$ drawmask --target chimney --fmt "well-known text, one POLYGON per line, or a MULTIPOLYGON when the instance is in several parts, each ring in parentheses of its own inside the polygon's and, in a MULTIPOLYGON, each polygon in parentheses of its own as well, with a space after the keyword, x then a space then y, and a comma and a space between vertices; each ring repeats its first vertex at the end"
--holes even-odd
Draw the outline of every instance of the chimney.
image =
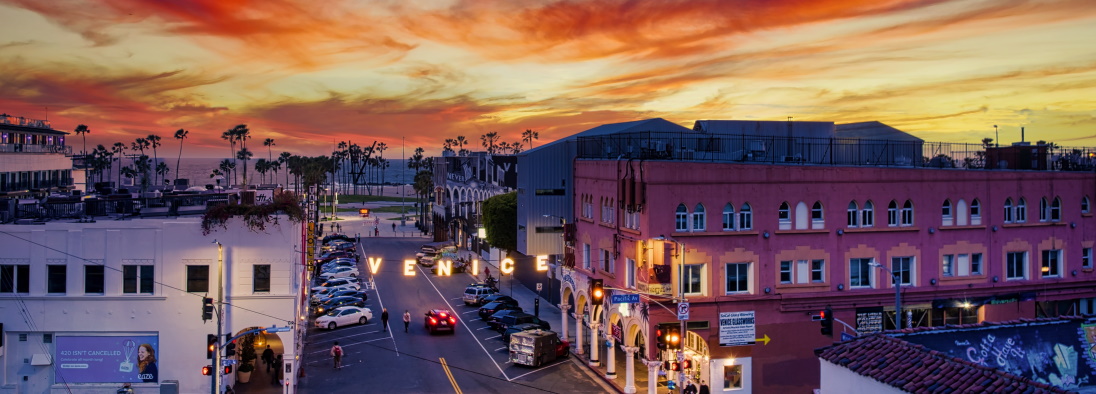
POLYGON ((1024 138, 1025 132, 1025 128, 1023 127, 1021 127, 1021 142, 1024 142, 1025 140, 1025 136, 1024 138))

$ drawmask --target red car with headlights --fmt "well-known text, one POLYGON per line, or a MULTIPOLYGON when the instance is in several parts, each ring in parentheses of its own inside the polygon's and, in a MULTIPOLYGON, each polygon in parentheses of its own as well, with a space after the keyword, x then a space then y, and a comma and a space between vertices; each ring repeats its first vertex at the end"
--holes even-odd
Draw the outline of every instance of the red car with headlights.
POLYGON ((429 310, 425 315, 425 327, 430 334, 440 331, 446 331, 455 332, 455 327, 457 320, 455 316, 451 311, 442 309, 429 310))

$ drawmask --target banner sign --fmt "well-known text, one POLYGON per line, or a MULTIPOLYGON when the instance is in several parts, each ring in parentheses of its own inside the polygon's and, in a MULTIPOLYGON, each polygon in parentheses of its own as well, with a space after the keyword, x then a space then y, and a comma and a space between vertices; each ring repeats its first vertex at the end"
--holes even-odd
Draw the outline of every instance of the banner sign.
POLYGON ((158 335, 128 335, 124 336, 59 336, 55 337, 56 349, 54 366, 57 383, 114 383, 137 382, 158 382, 158 335))
POLYGON ((755 311, 744 311, 740 312, 721 312, 719 315, 719 338, 720 346, 737 346, 752 345, 756 342, 755 315, 755 311))

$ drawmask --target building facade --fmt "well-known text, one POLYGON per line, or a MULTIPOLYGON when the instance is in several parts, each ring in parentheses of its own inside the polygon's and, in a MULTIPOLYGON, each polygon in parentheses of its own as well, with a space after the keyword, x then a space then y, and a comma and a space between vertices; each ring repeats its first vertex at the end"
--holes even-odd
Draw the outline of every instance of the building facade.
POLYGON ((1096 196, 1096 180, 1085 149, 1064 149, 1040 159, 1050 162, 1043 171, 987 170, 978 146, 931 144, 916 140, 884 142, 826 137, 767 136, 707 133, 700 135, 630 136, 637 145, 674 145, 667 153, 652 149, 632 158, 606 156, 593 147, 615 141, 629 141, 629 136, 613 135, 612 140, 580 139, 575 169, 574 211, 576 215, 574 266, 565 268, 562 299, 577 312, 573 328, 582 353, 612 376, 616 358, 627 357, 630 373, 649 373, 651 388, 625 386, 625 392, 653 391, 658 383, 677 376, 658 377, 664 360, 676 359, 676 353, 657 347, 656 331, 679 324, 677 301, 689 303, 682 355, 693 367, 684 371, 690 381, 705 380, 715 392, 792 392, 819 388, 818 362, 812 351, 842 338, 902 327, 927 327, 1074 314, 1093 314, 1096 295, 1092 251, 1096 236, 1091 200, 1096 196), (589 279, 602 279, 611 294, 641 293, 639 304, 612 304, 608 296, 602 308, 590 308, 589 279), (830 307, 838 321, 832 337, 821 335, 816 315, 830 307), (900 301, 902 314, 896 313, 896 298, 900 301))
MULTIPOLYGON (((202 376, 202 367, 214 363, 206 357, 207 335, 217 333, 216 320, 202 320, 203 298, 218 298, 218 267, 223 267, 223 334, 238 334, 257 327, 294 326, 289 332, 265 334, 260 339, 285 357, 287 368, 296 371, 303 328, 295 325, 304 315, 300 309, 303 273, 298 250, 302 249, 302 226, 283 216, 278 226, 267 226, 264 234, 251 231, 237 219, 229 219, 227 229, 218 229, 204 236, 198 218, 184 217, 176 219, 105 220, 92 223, 52 221, 39 225, 0 225, 0 318, 3 322, 3 351, 0 355, 0 393, 14 393, 59 391, 89 393, 110 391, 129 381, 139 392, 176 389, 180 393, 210 393, 211 376, 202 376), (151 368, 138 356, 152 352, 155 362, 151 368)), ((296 373, 286 373, 288 393, 295 387, 296 373)), ((237 374, 224 375, 224 384, 234 384, 237 374)))
POLYGON ((67 190, 74 187, 72 154, 70 146, 66 145, 66 137, 69 133, 53 129, 48 121, 31 119, 4 114, 0 114, 0 197, 9 196, 16 197, 40 194, 47 194, 52 191, 67 190))

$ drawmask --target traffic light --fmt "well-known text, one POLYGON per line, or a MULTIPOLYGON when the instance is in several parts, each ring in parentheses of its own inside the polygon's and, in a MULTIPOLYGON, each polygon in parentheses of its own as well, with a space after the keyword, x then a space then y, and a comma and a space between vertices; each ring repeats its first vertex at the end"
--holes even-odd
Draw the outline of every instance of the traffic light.
POLYGON ((683 368, 681 369, 689 369, 692 367, 691 362, 691 360, 687 359, 685 359, 682 363, 681 367, 683 368))
POLYGON ((657 349, 662 350, 666 349, 666 332, 660 325, 655 333, 656 339, 657 349))
POLYGON ((821 313, 821 334, 832 337, 833 331, 833 326, 834 318, 832 309, 830 307, 826 307, 821 313))
POLYGON ((590 279, 590 292, 592 299, 592 305, 602 305, 604 301, 604 296, 605 294, 602 279, 590 279))
POLYGON ((232 373, 232 365, 224 365, 223 368, 223 373, 224 375, 228 375, 232 373))
POLYGON ((663 369, 667 371, 681 371, 682 364, 678 362, 674 361, 664 361, 663 365, 663 369))
POLYGON ((676 327, 667 327, 667 336, 666 340, 668 348, 672 350, 680 350, 682 345, 680 328, 676 327))
POLYGON ((202 375, 207 376, 208 376, 212 375, 213 371, 213 367, 212 365, 202 366, 202 375))
POLYGON ((225 345, 225 358, 230 358, 236 355, 236 344, 232 342, 230 342, 225 345))
POLYGON ((218 340, 216 335, 212 334, 207 334, 207 359, 213 359, 217 346, 218 340))
POLYGON ((203 306, 202 319, 205 321, 211 320, 213 318, 214 308, 213 299, 206 296, 203 300, 203 306))

